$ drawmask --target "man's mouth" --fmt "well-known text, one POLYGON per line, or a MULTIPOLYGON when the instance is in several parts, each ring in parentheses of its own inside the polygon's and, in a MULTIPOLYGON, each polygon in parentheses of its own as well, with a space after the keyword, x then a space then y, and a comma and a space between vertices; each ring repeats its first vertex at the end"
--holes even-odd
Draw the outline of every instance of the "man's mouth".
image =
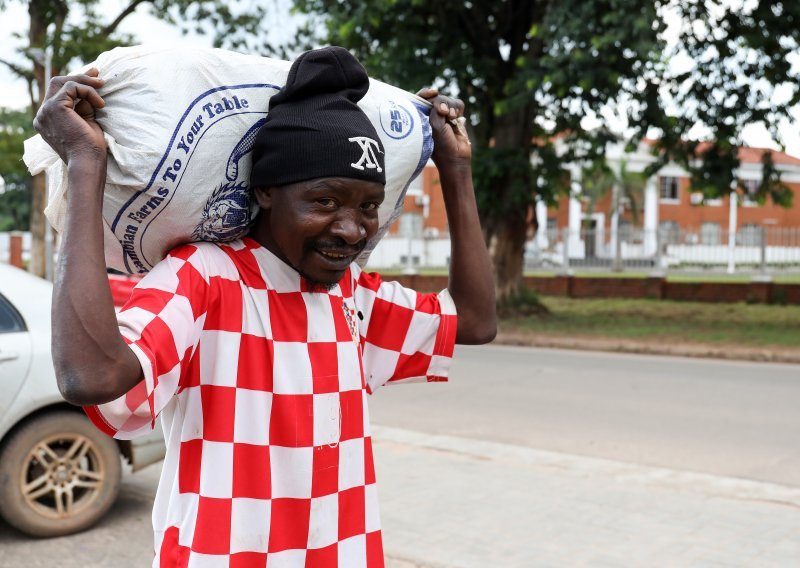
POLYGON ((325 257, 330 259, 337 260, 349 258, 355 255, 351 254, 347 254, 329 251, 319 250, 318 248, 318 252, 325 257))
POLYGON ((358 254, 358 252, 350 251, 328 250, 316 248, 315 250, 318 254, 329 267, 333 269, 340 270, 345 268, 354 261, 358 254))
POLYGON ((313 248, 324 261, 332 268, 339 270, 345 268, 357 258, 364 248, 364 246, 351 247, 333 246, 326 246, 327 243, 317 243, 313 248))

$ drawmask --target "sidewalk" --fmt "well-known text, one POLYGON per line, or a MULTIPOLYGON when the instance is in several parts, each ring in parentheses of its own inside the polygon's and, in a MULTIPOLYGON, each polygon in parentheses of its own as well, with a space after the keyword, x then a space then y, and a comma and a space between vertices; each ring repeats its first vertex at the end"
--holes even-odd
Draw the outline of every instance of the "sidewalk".
POLYGON ((800 567, 800 488, 651 467, 445 436, 436 436, 373 425, 385 547, 389 568, 548 567, 767 567, 800 567))

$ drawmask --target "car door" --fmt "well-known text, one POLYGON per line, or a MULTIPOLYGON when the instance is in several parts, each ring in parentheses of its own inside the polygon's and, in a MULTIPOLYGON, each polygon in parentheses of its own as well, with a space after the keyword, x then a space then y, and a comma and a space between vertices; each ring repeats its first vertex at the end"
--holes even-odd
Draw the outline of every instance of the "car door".
POLYGON ((6 298, 0 293, 0 416, 4 415, 16 397, 27 375, 30 365, 32 353, 31 340, 24 321, 20 314, 6 298))

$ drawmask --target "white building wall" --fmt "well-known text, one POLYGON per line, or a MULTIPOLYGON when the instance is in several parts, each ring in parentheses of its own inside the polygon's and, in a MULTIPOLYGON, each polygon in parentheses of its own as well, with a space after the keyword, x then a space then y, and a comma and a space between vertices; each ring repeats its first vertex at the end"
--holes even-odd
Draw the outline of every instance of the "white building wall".
POLYGON ((407 268, 407 259, 409 252, 414 262, 413 267, 445 267, 449 265, 450 251, 450 238, 427 239, 421 238, 385 237, 378 244, 372 253, 366 265, 368 269, 402 269, 407 268))

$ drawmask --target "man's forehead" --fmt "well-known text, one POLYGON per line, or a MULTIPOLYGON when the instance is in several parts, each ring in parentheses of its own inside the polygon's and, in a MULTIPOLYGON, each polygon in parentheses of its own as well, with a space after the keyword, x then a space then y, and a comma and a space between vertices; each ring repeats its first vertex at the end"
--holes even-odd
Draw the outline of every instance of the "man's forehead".
POLYGON ((337 177, 326 177, 324 178, 319 178, 299 183, 303 188, 310 191, 321 190, 321 191, 328 190, 343 193, 353 192, 357 191, 363 193, 383 196, 385 189, 383 184, 356 179, 337 177))

